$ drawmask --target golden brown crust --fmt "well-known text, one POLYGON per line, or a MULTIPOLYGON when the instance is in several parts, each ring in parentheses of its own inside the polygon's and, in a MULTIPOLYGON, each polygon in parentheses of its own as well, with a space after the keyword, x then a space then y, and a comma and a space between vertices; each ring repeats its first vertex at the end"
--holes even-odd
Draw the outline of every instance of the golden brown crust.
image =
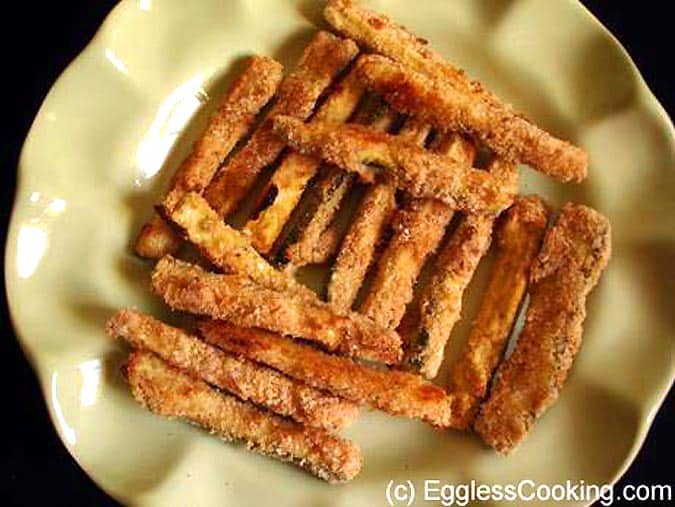
POLYGON ((339 237, 331 226, 346 195, 352 188, 355 180, 355 176, 329 164, 313 186, 312 191, 312 198, 313 204, 309 212, 312 217, 307 217, 299 232, 285 248, 284 254, 286 259, 296 267, 312 264, 318 264, 328 261, 337 248, 339 237))
POLYGON ((173 366, 182 370, 219 388, 227 390, 241 399, 264 407, 276 413, 309 425, 331 429, 343 429, 350 425, 359 413, 354 404, 320 391, 283 375, 271 369, 247 360, 231 356, 180 329, 169 326, 149 316, 133 310, 121 310, 110 319, 106 326, 107 333, 114 338, 123 338, 136 348, 153 352, 173 366))
POLYGON ((233 322, 244 327, 257 327, 314 341, 329 350, 390 364, 400 361, 400 337, 394 332, 381 328, 368 319, 357 314, 342 315, 337 313, 327 304, 319 301, 313 302, 301 294, 275 291, 264 287, 243 276, 210 273, 197 266, 167 256, 161 259, 155 267, 152 277, 152 289, 173 309, 233 322))
POLYGON ((292 277, 275 269, 253 248, 248 237, 227 225, 199 194, 190 193, 180 200, 169 214, 169 219, 181 229, 188 240, 193 243, 208 260, 223 271, 244 276, 265 287, 277 291, 290 291, 313 299, 317 296, 311 290, 299 283, 292 277))
MULTIPOLYGON (((395 210, 395 186, 386 180, 374 184, 366 191, 356 211, 355 216, 339 248, 337 257, 331 269, 331 274, 327 290, 328 301, 338 310, 347 310, 353 305, 368 270, 375 258, 378 246, 395 210)), ((392 125, 397 116, 388 107, 381 118, 375 121, 371 126, 375 131, 386 132, 392 125)), ((325 230, 320 239, 325 242, 334 239, 325 237, 333 231, 325 230)), ((411 141, 415 134, 414 129, 407 129, 406 135, 411 141)), ((429 133, 425 131, 424 138, 429 133)))
POLYGON ((391 414, 417 418, 439 427, 449 427, 459 423, 453 415, 463 398, 449 395, 441 388, 425 381, 421 377, 400 371, 385 371, 359 364, 347 358, 327 354, 279 335, 253 329, 238 328, 221 322, 207 321, 199 324, 199 331, 209 343, 235 354, 240 354, 250 359, 267 365, 308 384, 361 404, 366 404, 391 414))
POLYGON ((429 78, 387 58, 375 55, 363 58, 357 69, 366 84, 375 91, 382 94, 393 107, 405 113, 414 115, 439 129, 462 132, 474 136, 506 160, 523 162, 544 173, 563 181, 581 181, 587 176, 587 155, 583 150, 540 129, 509 109, 484 101, 443 82, 429 78))
POLYGON ((419 325, 413 336, 409 338, 409 348, 406 352, 405 365, 427 378, 434 378, 438 372, 444 356, 445 347, 455 323, 459 320, 461 312, 463 293, 472 278, 478 263, 490 246, 493 217, 485 214, 471 214, 462 218, 448 243, 440 252, 434 273, 420 300, 420 316, 419 325))
POLYGON ((545 237, 543 247, 531 269, 529 294, 530 298, 525 324, 513 352, 497 369, 496 379, 488 399, 482 406, 474 427, 487 443, 501 453, 509 453, 523 440, 536 420, 555 402, 581 343, 583 321, 586 313, 586 298, 598 281, 609 260, 611 252, 611 235, 609 222, 605 217, 588 207, 567 203, 563 207, 557 221, 545 237))
POLYGON ((233 212, 238 204, 250 189, 262 169, 274 162, 281 153, 286 144, 272 132, 272 119, 277 115, 290 115, 303 120, 309 116, 322 93, 357 54, 358 49, 352 41, 338 38, 326 32, 319 32, 306 48, 296 70, 285 78, 280 87, 276 102, 254 134, 243 148, 220 169, 204 193, 211 206, 224 218, 233 212))
MULTIPOLYGON (((460 319, 463 295, 474 274, 478 264, 490 246, 495 215, 480 213, 470 213, 463 216, 447 244, 442 247, 436 261, 434 274, 422 293, 419 304, 419 323, 413 334, 407 337, 408 347, 404 361, 405 365, 415 371, 419 371, 425 378, 434 378, 437 374, 443 359, 445 347, 456 322, 460 319)), ((515 193, 517 185, 517 175, 516 166, 494 158, 487 170, 509 192, 515 193)))
MULTIPOLYGON (((430 48, 426 40, 416 36, 384 14, 374 12, 364 8, 351 0, 329 0, 323 15, 330 25, 340 33, 354 40, 360 45, 372 52, 379 53, 407 65, 418 72, 445 80, 457 88, 489 103, 499 104, 499 100, 476 81, 471 81, 463 70, 456 67, 430 48)), ((509 108, 508 104, 500 107, 509 108)))
POLYGON ((513 195, 502 190, 496 179, 488 173, 458 163, 447 157, 431 153, 414 144, 385 133, 376 132, 360 125, 323 123, 306 124, 290 116, 277 116, 274 122, 275 131, 293 147, 306 154, 321 158, 346 170, 357 173, 362 179, 371 182, 375 179, 375 170, 366 164, 375 164, 386 169, 386 173, 392 177, 397 187, 407 191, 412 197, 437 199, 454 208, 468 211, 499 212, 512 203, 513 195))
MULTIPOLYGON (((196 141, 190 154, 183 162, 174 175, 163 203, 170 210, 184 194, 190 192, 201 193, 209 183, 220 164, 232 150, 236 144, 249 130, 259 112, 273 96, 281 80, 283 68, 278 62, 268 57, 253 56, 248 61, 245 69, 222 98, 220 104, 211 116, 202 136, 196 141)), ((164 224, 160 218, 154 216, 151 221, 144 225, 136 243, 136 252, 143 257, 157 259, 178 249, 180 241, 175 232, 164 224)))
POLYGON ((226 441, 242 441, 249 450, 300 466, 316 476, 331 483, 346 482, 355 477, 361 469, 361 455, 357 446, 320 428, 308 427, 263 411, 248 402, 243 402, 232 396, 215 391, 204 382, 187 375, 170 366, 149 352, 135 352, 130 355, 127 370, 128 378, 133 396, 142 405, 157 414, 170 418, 181 418, 193 423, 226 441))
POLYGON ((152 259, 160 258, 168 253, 176 252, 182 243, 181 239, 171 227, 159 216, 155 214, 150 220, 143 225, 135 244, 135 250, 136 254, 143 258, 152 259))
POLYGON ((491 271, 490 279, 468 338, 450 374, 450 390, 454 392, 466 392, 474 398, 470 413, 475 413, 479 403, 485 396, 494 371, 500 361, 519 311, 527 286, 530 268, 539 250, 548 223, 548 211, 544 202, 537 196, 531 195, 517 198, 514 204, 499 222, 495 232, 498 249, 497 257, 491 271))
MULTIPOLYGON (((253 246, 262 253, 269 253, 287 221, 300 199, 308 183, 316 174, 321 164, 320 160, 293 152, 286 156, 280 165, 275 171, 266 187, 262 193, 275 192, 273 201, 253 219, 249 220, 245 227, 246 233, 250 235, 253 246)), ((352 115, 365 91, 363 86, 358 80, 353 69, 341 82, 336 85, 332 92, 310 121, 346 122, 352 115)))
MULTIPOLYGON (((352 187, 355 181, 355 175, 344 171, 338 167, 330 165, 325 174, 316 184, 317 190, 316 203, 312 211, 312 215, 303 228, 298 239, 286 248, 286 257, 296 266, 326 262, 338 250, 340 237, 335 228, 334 220, 342 200, 352 187)), ((369 125, 372 129, 384 132, 388 131, 397 118, 397 114, 379 101, 372 110, 367 104, 359 108, 353 121, 360 124, 369 125)))
POLYGON ((377 246, 390 219, 395 209, 395 187, 385 182, 380 182, 371 186, 362 200, 357 209, 355 218, 343 240, 336 260, 332 267, 330 279, 327 290, 328 300, 337 310, 346 310, 350 309, 356 298, 368 270, 374 259, 377 250, 377 246))
MULTIPOLYGON (((414 285, 427 258, 437 248, 454 213, 452 209, 441 202, 431 199, 411 199, 398 212, 393 222, 393 235, 379 261, 374 279, 360 311, 382 326, 394 329, 398 326, 413 295, 414 285)), ((446 155, 463 164, 471 164, 475 155, 473 144, 460 136, 451 136, 452 142, 438 141, 435 153, 446 155)), ((424 143, 426 136, 420 135, 416 141, 419 145, 424 143)), ((430 127, 424 126, 418 131, 429 133, 430 127)))
POLYGON ((446 226, 453 214, 453 210, 439 201, 428 199, 414 199, 398 211, 392 225, 393 235, 378 262, 374 278, 364 301, 359 310, 384 327, 395 329, 399 324, 408 304, 412 298, 414 285, 427 256, 432 253, 443 236, 446 226))

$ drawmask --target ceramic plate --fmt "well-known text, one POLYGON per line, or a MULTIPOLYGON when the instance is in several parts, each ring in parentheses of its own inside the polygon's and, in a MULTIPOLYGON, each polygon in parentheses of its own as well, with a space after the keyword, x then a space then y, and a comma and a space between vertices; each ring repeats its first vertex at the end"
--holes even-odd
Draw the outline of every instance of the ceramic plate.
MULTIPOLYGON (((513 483, 525 478, 550 485, 568 480, 595 483, 615 482, 634 458, 675 373, 672 261, 675 257, 674 128, 620 45, 579 3, 569 0, 427 0, 413 5, 407 0, 370 1, 371 6, 395 17, 546 128, 585 147, 590 154, 590 177, 581 185, 563 185, 524 169, 523 189, 540 192, 556 204, 568 199, 592 205, 610 217, 614 230, 614 259, 590 300, 583 347, 558 403, 541 419, 519 451, 507 458, 499 457, 471 435, 436 431, 419 423, 366 411, 346 434, 362 447, 366 464, 360 476, 348 485, 332 487, 290 466, 248 453, 239 446, 227 444, 183 423, 167 421, 144 411, 132 400, 118 372, 125 351, 103 335, 103 323, 118 307, 135 306, 161 316, 166 312, 147 289, 150 265, 132 256, 130 244, 162 188, 204 124, 218 92, 231 82, 241 58, 254 52, 271 55, 291 67, 321 20, 322 1, 281 0, 125 0, 114 9, 89 45, 56 82, 42 106, 25 143, 19 169, 19 186, 6 251, 6 276, 11 310, 19 338, 38 375, 55 425, 67 448, 86 472, 106 491, 124 503, 151 505, 303 505, 364 506, 384 504, 387 481, 435 479, 450 483, 513 483)), ((482 284, 480 275, 470 289, 462 326, 454 333, 450 355, 460 345, 482 284)))

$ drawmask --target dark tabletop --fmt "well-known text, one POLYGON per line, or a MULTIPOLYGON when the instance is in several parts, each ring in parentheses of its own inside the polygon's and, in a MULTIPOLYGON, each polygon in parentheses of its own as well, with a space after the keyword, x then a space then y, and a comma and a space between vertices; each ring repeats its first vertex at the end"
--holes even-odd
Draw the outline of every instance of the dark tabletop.
MULTIPOLYGON (((11 7, 3 4, 2 86, 4 100, 1 143, 3 183, 0 187, 3 225, 6 229, 15 188, 15 168, 21 144, 45 95, 59 74, 87 43, 115 2, 107 0, 61 1, 50 2, 11 2, 11 7)), ((62 445, 50 421, 35 377, 19 347, 7 315, 6 295, 3 289, 2 297, 1 382, 5 408, 1 422, 3 439, 0 445, 0 505, 9 505, 115 505, 81 470, 62 445)), ((669 2, 627 2, 600 0, 583 0, 585 4, 622 42, 634 59, 650 87, 672 117, 675 105, 671 74, 673 39, 669 2)), ((671 392, 656 418, 647 440, 636 460, 621 480, 623 484, 673 484, 670 436, 674 421, 671 392)))

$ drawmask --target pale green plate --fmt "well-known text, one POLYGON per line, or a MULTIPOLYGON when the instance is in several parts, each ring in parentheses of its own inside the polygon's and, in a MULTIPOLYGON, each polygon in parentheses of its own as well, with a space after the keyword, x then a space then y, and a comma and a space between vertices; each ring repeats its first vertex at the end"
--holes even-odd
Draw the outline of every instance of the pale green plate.
MULTIPOLYGON (((374 8, 388 12, 545 127, 584 146, 590 153, 590 178, 580 186, 559 184, 524 169, 524 190, 541 192, 555 202, 570 199, 591 205, 610 217, 614 230, 614 259, 590 301, 583 348, 558 403, 542 418, 521 448, 509 458, 499 457, 470 435, 436 431, 419 423, 365 411, 347 435, 361 445, 366 462, 362 474, 350 484, 334 488, 295 469, 223 443, 190 426, 153 416, 133 402, 117 370, 125 355, 121 346, 103 336, 104 320, 119 307, 134 305, 159 315, 164 311, 147 289, 149 266, 132 256, 130 245, 163 184, 186 152, 213 105, 211 98, 231 81, 241 57, 255 52, 274 56, 290 67, 320 22, 321 1, 262 0, 125 0, 112 12, 91 43, 56 82, 42 106, 24 146, 19 169, 19 186, 6 252, 7 287, 16 331, 40 379, 54 423, 68 450, 102 488, 125 503, 156 505, 256 505, 333 506, 382 505, 387 481, 410 479, 419 487, 425 478, 453 482, 509 483, 525 478, 547 483, 581 480, 596 483, 616 481, 633 459, 675 374, 672 264, 675 255, 674 129, 620 44, 579 4, 570 0, 442 0, 369 2, 374 8)), ((464 322, 469 321, 480 283, 471 289, 464 322)), ((464 323, 453 338, 456 350, 467 328, 464 323)))

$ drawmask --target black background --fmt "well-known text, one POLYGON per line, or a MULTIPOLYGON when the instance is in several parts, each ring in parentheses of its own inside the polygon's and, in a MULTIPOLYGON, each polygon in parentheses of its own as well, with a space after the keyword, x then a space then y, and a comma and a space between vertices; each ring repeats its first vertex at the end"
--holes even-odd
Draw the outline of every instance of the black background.
MULTIPOLYGON (((3 107, 0 111, 2 119, 2 184, 0 188, 4 228, 7 223, 15 189, 15 168, 21 144, 46 93, 59 74, 87 43, 115 2, 106 0, 72 1, 10 2, 3 5, 2 85, 3 107)), ((79 468, 60 442, 49 420, 37 382, 15 339, 7 313, 4 289, 1 295, 2 323, 0 383, 4 408, 0 417, 3 438, 0 444, 0 504, 5 505, 34 505, 48 503, 52 505, 114 505, 113 501, 97 488, 79 468)), ((633 57, 649 85, 672 117, 675 104, 671 76, 673 40, 669 2, 629 2, 585 0, 584 4, 618 37, 633 57)), ((637 459, 620 482, 635 484, 673 484, 671 434, 674 421, 671 394, 664 404, 637 459)))

